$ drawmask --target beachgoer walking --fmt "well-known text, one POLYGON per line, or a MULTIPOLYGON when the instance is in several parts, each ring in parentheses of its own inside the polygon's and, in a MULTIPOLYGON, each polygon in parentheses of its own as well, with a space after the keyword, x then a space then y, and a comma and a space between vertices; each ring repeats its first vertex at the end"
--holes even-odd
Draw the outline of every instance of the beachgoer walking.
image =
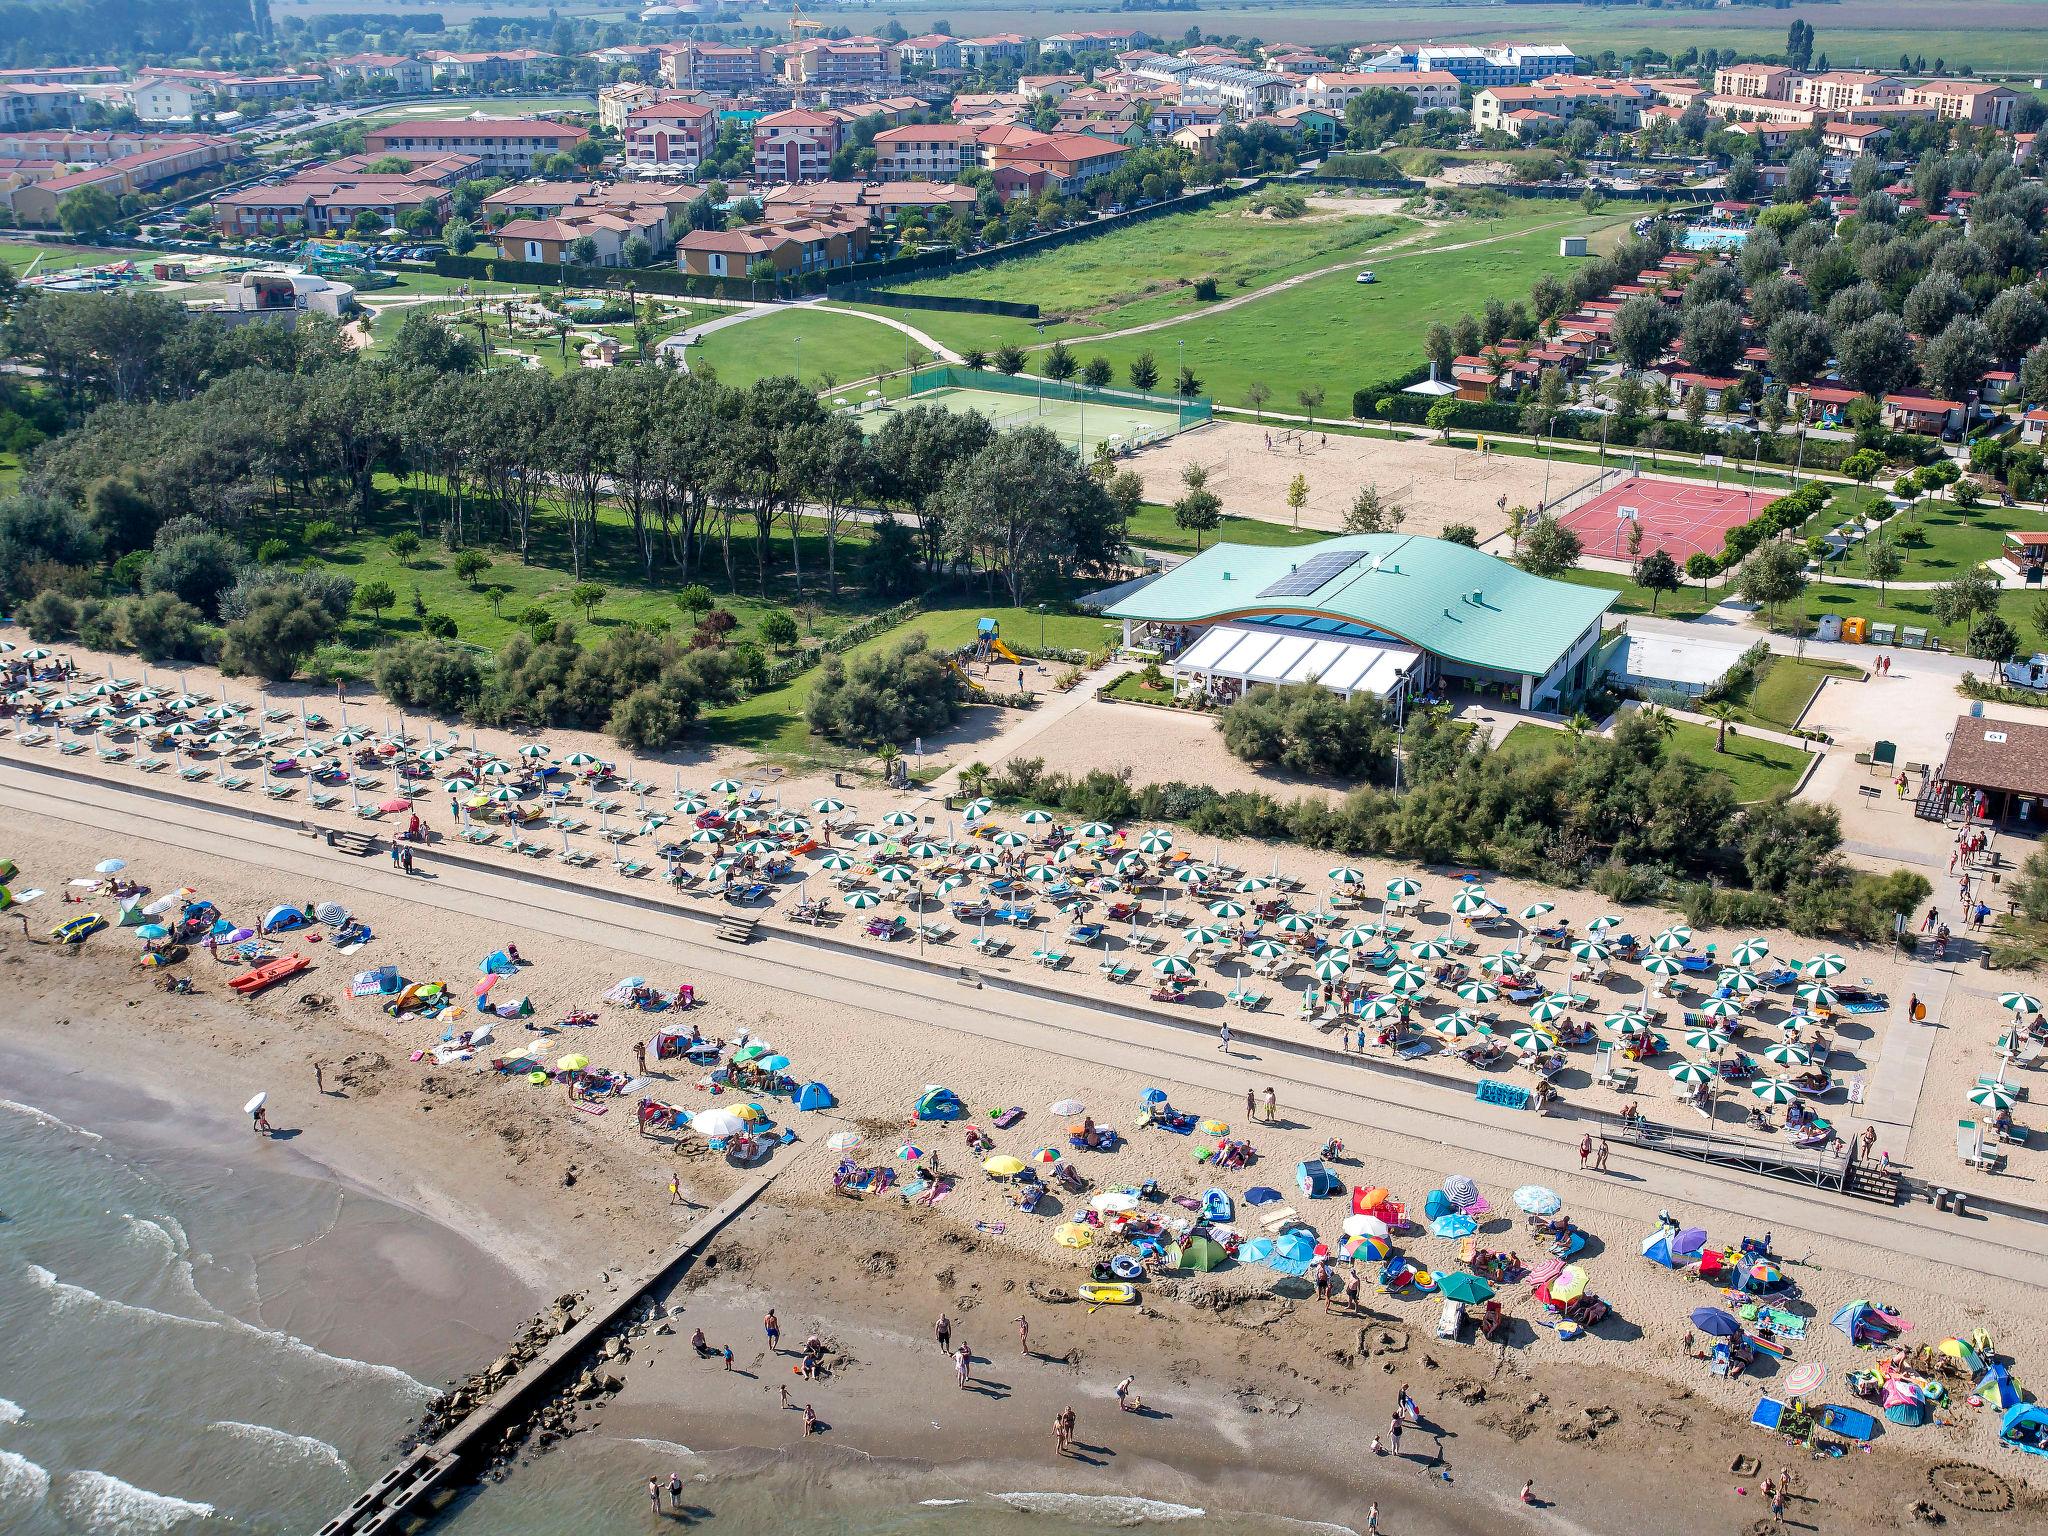
POLYGON ((1254 1089, 1248 1087, 1246 1091, 1246 1105, 1245 1114, 1248 1124, 1256 1117, 1256 1094, 1254 1089))
POLYGON ((729 1373, 734 1369, 734 1352, 729 1344, 722 1347, 723 1369, 729 1373))
POLYGON ((951 1323, 947 1315, 942 1312, 935 1323, 934 1334, 938 1347, 944 1352, 950 1352, 951 1323))
POLYGON ((969 1347, 963 1342, 954 1355, 958 1384, 961 1389, 965 1389, 970 1385, 972 1357, 969 1347))
POLYGON ((1603 1132, 1599 1135, 1594 1166, 1596 1171, 1608 1171, 1609 1144, 1603 1132))
POLYGON ((1582 1171, 1586 1168, 1588 1160, 1593 1150, 1593 1141, 1590 1133, 1583 1136, 1578 1148, 1579 1163, 1582 1171))
POLYGON ((267 1117, 267 1108, 260 1104, 254 1112, 253 1121, 253 1127, 257 1133, 267 1137, 273 1134, 273 1128, 267 1117))
POLYGON ((402 849, 401 860, 404 875, 411 876, 414 872, 414 858, 411 850, 409 847, 402 849))
POLYGON ((1533 1478, 1525 1481, 1519 1495, 1520 1501, 1526 1504, 1533 1504, 1535 1500, 1533 1492, 1533 1478))
POLYGON ((323 1069, 322 1063, 316 1060, 312 1063, 316 1081, 316 1092, 322 1096, 325 1096, 323 1069))
POLYGON ((683 1199, 680 1187, 679 1174, 672 1171, 669 1181, 669 1202, 672 1206, 682 1204, 683 1199))
POLYGON ((1866 1126, 1860 1137, 1862 1157, 1867 1160, 1874 1149, 1878 1134, 1874 1126, 1866 1126))
POLYGON ((763 1319, 764 1332, 771 1353, 779 1354, 779 1322, 775 1310, 771 1307, 763 1319))
POLYGON ((1014 1320, 1018 1328, 1020 1344, 1020 1351, 1028 1358, 1032 1353, 1029 1341, 1029 1324, 1026 1316, 1021 1314, 1014 1320))
POLYGON ((1142 1407, 1142 1401, 1133 1393, 1134 1375, 1128 1375, 1118 1383, 1115 1392, 1120 1410, 1128 1412, 1136 1411, 1142 1407))
POLYGON ((679 1472, 672 1470, 668 1482, 671 1509, 679 1512, 683 1487, 683 1481, 679 1472))
POLYGON ((1266 1120, 1269 1125, 1275 1123, 1277 1112, 1277 1100, 1275 1088, 1270 1085, 1265 1089, 1266 1107, 1266 1120))
POLYGON ((1053 1427, 1055 1439, 1056 1454, 1062 1455, 1066 1454, 1067 1446, 1064 1411, 1055 1412, 1053 1427))
POLYGON ((1366 1528, 1367 1536, 1378 1536, 1379 1530, 1379 1513, 1377 1503, 1375 1502, 1369 1506, 1366 1518, 1366 1528))
POLYGON ((1396 1409, 1412 1423, 1419 1421, 1419 1409, 1412 1396, 1408 1385, 1404 1383, 1399 1390, 1396 1409))
POLYGON ((1228 1022, 1220 1024, 1219 1033, 1219 1050, 1228 1054, 1232 1041, 1232 1034, 1228 1022))
POLYGON ((647 1486, 648 1495, 654 1514, 659 1518, 661 1514, 661 1491, 658 1481, 650 1476, 647 1486))
POLYGON ((645 1076, 647 1072, 646 1044, 642 1041, 636 1041, 634 1045, 634 1051, 637 1075, 645 1076))
POLYGON ((780 1408, 787 1411, 791 1406, 787 1385, 779 1385, 780 1408))

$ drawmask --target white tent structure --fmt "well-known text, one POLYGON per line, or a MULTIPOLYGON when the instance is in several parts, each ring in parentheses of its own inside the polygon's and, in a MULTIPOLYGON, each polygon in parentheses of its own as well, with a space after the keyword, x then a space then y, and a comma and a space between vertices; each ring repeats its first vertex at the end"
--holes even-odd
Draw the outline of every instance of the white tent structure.
POLYGON ((1418 649, 1377 639, 1282 629, 1269 624, 1218 624, 1206 630, 1170 664, 1179 693, 1185 685, 1214 691, 1218 681, 1240 685, 1219 691, 1232 694, 1258 684, 1289 684, 1313 681, 1343 697, 1363 692, 1391 700, 1410 684, 1423 681, 1423 655, 1418 649))

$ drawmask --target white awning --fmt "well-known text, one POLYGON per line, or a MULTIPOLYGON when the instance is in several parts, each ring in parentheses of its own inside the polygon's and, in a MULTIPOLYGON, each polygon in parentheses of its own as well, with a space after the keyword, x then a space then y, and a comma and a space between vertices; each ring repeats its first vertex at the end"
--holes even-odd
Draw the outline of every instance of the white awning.
POLYGON ((1341 695, 1364 692, 1385 696, 1419 663, 1421 653, 1413 648, 1364 639, 1337 638, 1259 626, 1237 627, 1222 625, 1209 628, 1171 664, 1176 673, 1228 678, 1252 684, 1286 684, 1313 681, 1341 695))

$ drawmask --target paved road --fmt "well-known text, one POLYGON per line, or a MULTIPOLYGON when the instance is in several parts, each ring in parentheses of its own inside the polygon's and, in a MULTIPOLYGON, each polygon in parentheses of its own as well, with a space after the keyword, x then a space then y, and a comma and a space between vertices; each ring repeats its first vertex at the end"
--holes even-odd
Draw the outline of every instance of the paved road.
MULTIPOLYGON (((1247 1019, 1230 1058, 1217 1052, 1213 1027, 1190 1018, 1137 1019, 1074 1001, 1046 1001, 950 966, 920 965, 904 953, 849 954, 763 923, 761 941, 742 951, 714 943, 706 926, 674 915, 699 909, 658 896, 556 889, 520 869, 431 852, 421 861, 431 880, 392 875, 381 860, 354 860, 300 834, 263 823, 228 806, 167 805, 128 787, 62 777, 0 759, 0 803, 12 813, 74 823, 102 843, 111 834, 262 868, 264 879, 341 885, 485 919, 534 926, 569 940, 599 944, 694 974, 743 980, 1069 1061, 1079 1082, 1105 1066, 1235 1101, 1250 1074, 1275 1085, 1289 1110, 1314 1117, 1357 1147, 1392 1146, 1399 1161, 1433 1177, 1463 1170, 1490 1182, 1540 1181, 1558 1189, 1591 1226, 1625 1234, 1666 1206, 1708 1226, 1777 1229, 1782 1251, 1798 1252, 1796 1233, 1815 1233, 1852 1245, 1833 1282, 1847 1295, 1884 1282, 1897 1255, 1953 1264, 1961 1252, 1956 1222, 1923 1205, 1886 1209, 1735 1170, 1624 1152, 1620 1178, 1580 1176, 1570 1164, 1583 1123, 1489 1110, 1464 1092, 1252 1042, 1258 1022, 1247 1019)), ((1994 1213, 1969 1224, 1967 1258, 1973 1269, 2048 1290, 2040 1223, 1994 1213)))

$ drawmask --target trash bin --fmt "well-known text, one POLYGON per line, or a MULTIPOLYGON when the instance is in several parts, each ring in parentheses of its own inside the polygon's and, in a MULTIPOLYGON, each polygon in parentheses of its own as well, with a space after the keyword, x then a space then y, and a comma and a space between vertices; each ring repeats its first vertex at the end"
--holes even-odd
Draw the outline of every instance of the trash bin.
POLYGON ((1952 1211, 1960 1217, 1967 1214, 1965 1192, 1957 1191, 1952 1194, 1952 1211))
POLYGON ((1950 1191, 1943 1187, 1935 1187, 1930 1194, 1930 1198, 1938 1210, 1948 1210, 1950 1203, 1950 1191))

